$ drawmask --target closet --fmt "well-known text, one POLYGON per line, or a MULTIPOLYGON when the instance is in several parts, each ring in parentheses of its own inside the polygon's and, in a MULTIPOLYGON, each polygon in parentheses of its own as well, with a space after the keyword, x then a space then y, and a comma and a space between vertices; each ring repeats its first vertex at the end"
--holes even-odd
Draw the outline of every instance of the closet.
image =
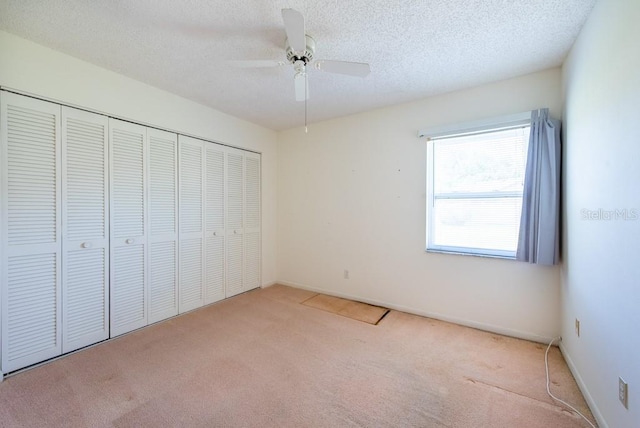
POLYGON ((2 235, 2 291, 2 372, 8 372, 60 354, 62 350, 61 319, 61 268, 62 239, 61 208, 61 134, 60 130, 61 108, 54 104, 3 93, 0 101, 2 142, 2 187, 1 191, 2 235))
POLYGON ((195 139, 180 137, 179 162, 180 175, 179 179, 180 195, 179 233, 180 247, 180 292, 179 310, 182 313, 204 305, 204 292, 203 287, 205 279, 204 262, 204 233, 203 222, 205 217, 203 196, 204 158, 204 142, 195 139))
POLYGON ((8 373, 260 286, 260 154, 253 153, 17 94, 0 91, 0 364, 0 374, 8 373))
POLYGON ((178 187, 177 134, 149 128, 147 132, 149 143, 149 172, 148 179, 149 221, 148 225, 149 233, 149 293, 148 322, 153 323, 178 314, 178 187))
POLYGON ((62 353, 68 352, 108 338, 109 334, 109 256, 108 167, 108 119, 103 116, 62 106, 62 136, 61 140, 62 154, 62 181, 61 206, 62 232, 62 291, 62 353))
POLYGON ((205 207, 204 237, 205 241, 205 262, 206 274, 204 295, 205 305, 226 298, 225 291, 225 241, 225 220, 226 216, 225 209, 225 175, 225 150, 231 150, 215 144, 205 144, 205 187, 204 191, 205 207))
POLYGON ((227 190, 226 203, 227 207, 226 234, 227 240, 226 247, 227 266, 226 298, 260 286, 260 276, 260 160, 258 155, 234 149, 228 149, 226 153, 226 176, 227 190))
POLYGON ((2 372, 14 370, 87 345, 109 337, 108 291, 109 283, 109 219, 107 210, 108 190, 107 137, 107 119, 103 116, 4 92, 1 99, 2 158, 2 285, 1 289, 2 315, 2 372))
POLYGON ((180 313, 184 312, 260 286, 260 157, 256 154, 207 142, 186 136, 179 136, 180 202, 180 313))
POLYGON ((117 120, 110 120, 111 185, 111 335, 115 336, 147 325, 147 296, 148 292, 147 253, 147 178, 148 144, 145 127, 139 125, 117 120))
POLYGON ((170 133, 115 119, 109 119, 111 159, 111 256, 111 336, 116 336, 178 314, 177 187, 177 134, 170 133))

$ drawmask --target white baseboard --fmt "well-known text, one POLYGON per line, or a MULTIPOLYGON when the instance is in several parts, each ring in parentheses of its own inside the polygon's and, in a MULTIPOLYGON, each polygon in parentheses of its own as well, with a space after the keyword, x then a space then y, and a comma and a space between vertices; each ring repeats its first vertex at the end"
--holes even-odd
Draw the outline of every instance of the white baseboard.
POLYGON ((567 350, 560 340, 559 347, 564 358, 573 376, 591 411, 597 423, 600 428, 608 428, 608 425, 604 419, 595 401, 591 395, 586 385, 571 358, 567 350))
POLYGON ((545 344, 547 344, 554 338, 541 336, 534 333, 520 331, 466 319, 449 316, 433 312, 425 311, 401 305, 391 304, 387 302, 378 301, 335 291, 330 291, 288 281, 276 281, 276 283, 284 285, 339 297, 359 301, 378 306, 381 306, 399 311, 448 322, 477 329, 502 335, 531 341, 545 344))
POLYGON ((278 281, 272 281, 270 282, 269 282, 262 284, 260 288, 266 288, 279 283, 278 281))

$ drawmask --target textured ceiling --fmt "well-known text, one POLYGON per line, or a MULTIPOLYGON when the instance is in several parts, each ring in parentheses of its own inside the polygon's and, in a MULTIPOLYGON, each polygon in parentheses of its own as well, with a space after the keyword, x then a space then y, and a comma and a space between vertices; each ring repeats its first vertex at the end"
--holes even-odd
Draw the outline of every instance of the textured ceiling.
POLYGON ((182 96, 227 113, 276 130, 301 126, 304 122, 304 104, 294 100, 293 68, 289 66, 269 69, 236 69, 224 61, 247 59, 284 59, 284 36, 281 8, 295 8, 306 17, 306 32, 316 40, 316 59, 330 59, 370 63, 372 72, 366 79, 309 71, 308 123, 418 99, 557 66, 561 64, 596 0, 281 0, 110 0, 1 0, 0 5, 0 29, 182 96))

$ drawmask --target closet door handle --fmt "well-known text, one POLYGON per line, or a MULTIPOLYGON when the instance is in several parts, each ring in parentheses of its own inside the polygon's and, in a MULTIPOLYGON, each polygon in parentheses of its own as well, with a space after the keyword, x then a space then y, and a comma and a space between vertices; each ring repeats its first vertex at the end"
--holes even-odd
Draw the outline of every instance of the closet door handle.
POLYGON ((217 236, 218 235, 216 231, 214 231, 213 234, 213 236, 217 236))
POLYGON ((125 242, 126 244, 130 244, 134 243, 134 239, 130 238, 126 239, 125 242))
POLYGON ((80 248, 83 248, 87 249, 92 247, 90 246, 92 246, 90 242, 83 242, 80 246, 82 247, 80 248))

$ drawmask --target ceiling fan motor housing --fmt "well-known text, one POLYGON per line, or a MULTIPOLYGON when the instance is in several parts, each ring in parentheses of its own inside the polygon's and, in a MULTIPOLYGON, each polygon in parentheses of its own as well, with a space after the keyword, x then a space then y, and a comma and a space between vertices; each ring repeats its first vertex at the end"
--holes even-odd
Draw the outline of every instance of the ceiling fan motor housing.
POLYGON ((285 43, 286 55, 287 59, 290 63, 294 64, 298 61, 303 61, 305 65, 309 63, 313 60, 315 49, 315 42, 313 38, 305 34, 306 46, 304 52, 298 52, 293 50, 289 44, 288 39, 285 43))

